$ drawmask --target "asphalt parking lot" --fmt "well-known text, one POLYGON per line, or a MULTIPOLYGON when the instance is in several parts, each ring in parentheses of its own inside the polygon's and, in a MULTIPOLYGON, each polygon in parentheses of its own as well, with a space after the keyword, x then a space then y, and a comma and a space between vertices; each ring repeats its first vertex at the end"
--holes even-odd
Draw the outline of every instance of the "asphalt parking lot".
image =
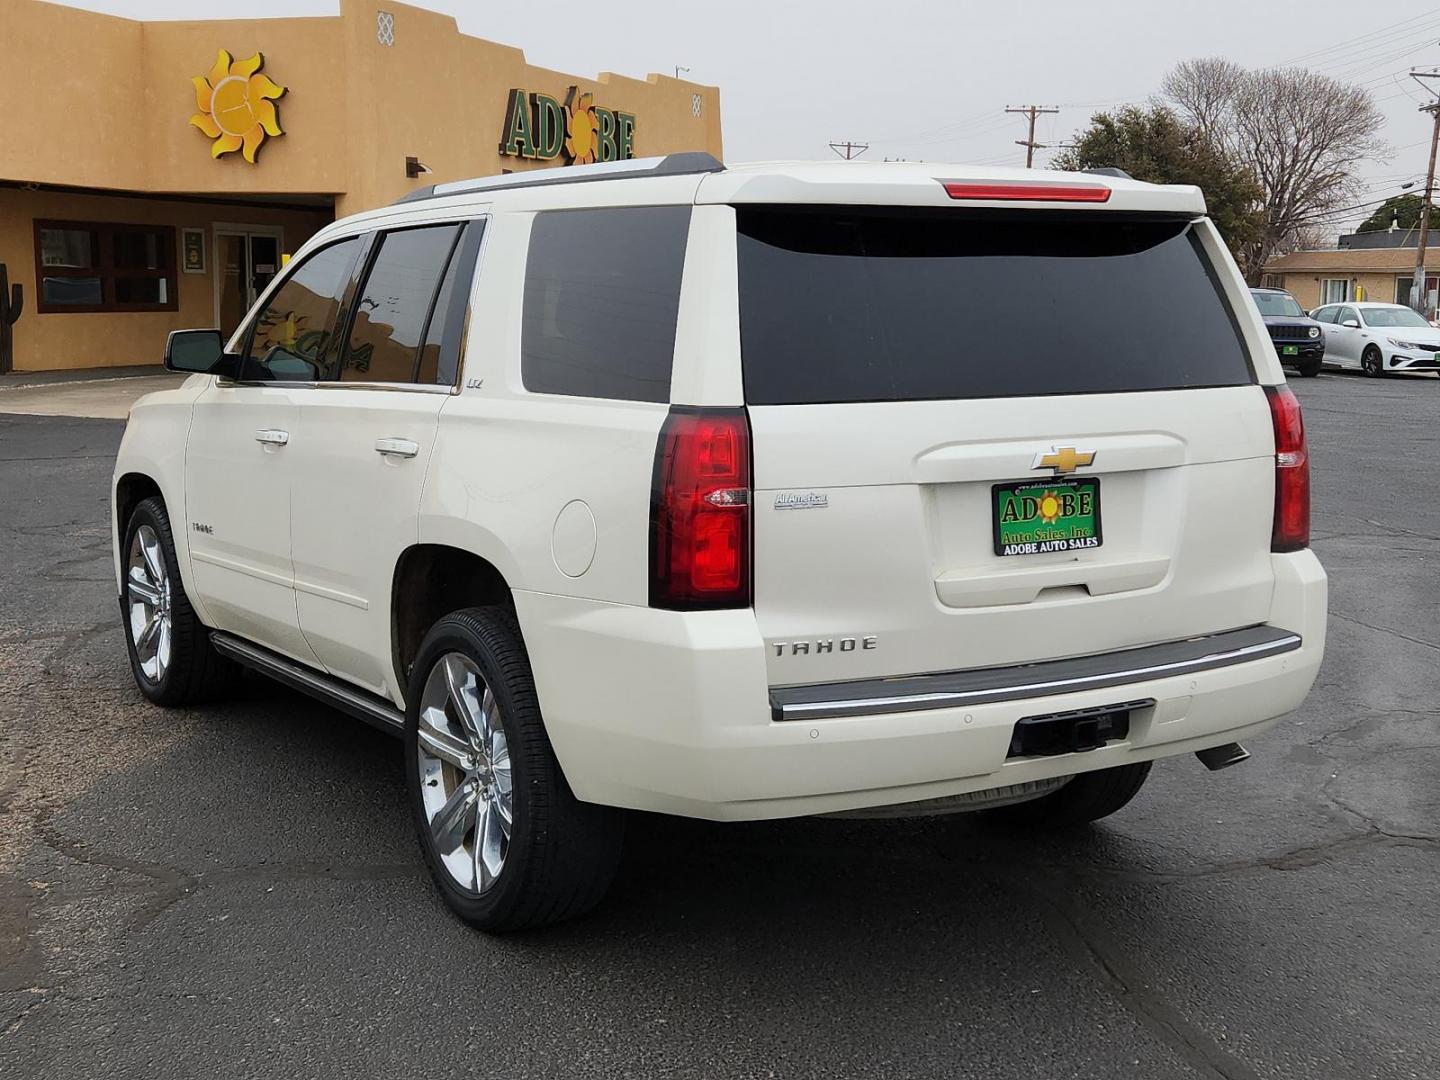
POLYGON ((109 564, 107 487, 120 421, 0 414, 0 1077, 498 1076, 815 1077, 1440 1077, 1440 709, 1436 703, 1440 597, 1440 387, 1435 380, 1367 380, 1330 374, 1293 383, 1305 406, 1313 459, 1315 545, 1331 576, 1330 648, 1308 705, 1254 745, 1250 763, 1212 775, 1191 757, 1162 764, 1132 806, 1093 830, 1059 838, 1005 834, 966 817, 910 822, 799 821, 729 826, 655 818, 636 819, 619 883, 592 917, 546 932, 492 940, 452 920, 426 879, 404 806, 397 744, 364 726, 258 679, 232 704, 165 712, 143 702, 128 673, 109 564))

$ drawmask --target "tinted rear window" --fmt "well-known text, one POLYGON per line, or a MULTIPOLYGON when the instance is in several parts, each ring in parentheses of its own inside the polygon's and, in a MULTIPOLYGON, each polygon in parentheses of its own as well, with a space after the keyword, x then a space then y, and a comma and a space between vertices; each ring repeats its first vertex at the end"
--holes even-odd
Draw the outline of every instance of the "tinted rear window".
POLYGON ((851 210, 814 212, 764 208, 738 211, 741 332, 746 399, 753 404, 771 404, 1001 397, 1156 390, 1245 384, 1253 381, 1241 337, 1198 240, 1185 221, 1127 220, 1095 214, 1082 219, 1044 215, 898 214, 851 210))
POLYGON ((538 214, 533 222, 526 268, 522 322, 522 381, 528 391, 600 398, 658 402, 669 402, 680 287, 690 219, 689 205, 552 211, 538 214))

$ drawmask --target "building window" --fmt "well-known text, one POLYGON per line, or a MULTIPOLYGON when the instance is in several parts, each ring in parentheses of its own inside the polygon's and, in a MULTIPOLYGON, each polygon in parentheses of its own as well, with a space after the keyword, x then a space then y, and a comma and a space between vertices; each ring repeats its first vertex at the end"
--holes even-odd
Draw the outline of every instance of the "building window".
POLYGON ((1349 299, 1349 279, 1343 278, 1339 279, 1321 279, 1320 299, 1321 304, 1341 303, 1349 299))
POLYGON ((34 224, 38 313, 151 311, 176 310, 175 253, 175 230, 171 227, 37 220, 34 224))
MULTIPOLYGON (((1411 298, 1411 290, 1413 283, 1413 274, 1404 276, 1397 276, 1396 281, 1395 303, 1409 305, 1411 298)), ((1427 298, 1435 294, 1440 283, 1440 277, 1426 275, 1426 290, 1427 298)))
POLYGON ((381 10, 377 12, 377 41, 384 46, 393 46, 395 42, 395 23, 393 13, 381 10))
POLYGON ((1266 288, 1283 289, 1284 276, 1280 274, 1264 274, 1262 277, 1261 287, 1266 288))

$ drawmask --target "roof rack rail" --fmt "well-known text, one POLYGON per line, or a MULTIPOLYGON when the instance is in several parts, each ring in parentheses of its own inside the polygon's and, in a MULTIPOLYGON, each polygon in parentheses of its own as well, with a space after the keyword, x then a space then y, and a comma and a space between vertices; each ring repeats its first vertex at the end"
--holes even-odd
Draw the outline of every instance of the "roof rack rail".
POLYGON ((1084 173, 1126 179, 1134 179, 1133 176, 1123 169, 1116 167, 1093 167, 1080 170, 1084 173))
POLYGON ((521 174, 505 174, 426 186, 410 192, 396 200, 393 205, 452 195, 606 180, 683 175, 694 175, 724 171, 725 166, 711 154, 704 152, 682 152, 662 156, 592 164, 559 169, 534 170, 521 174))

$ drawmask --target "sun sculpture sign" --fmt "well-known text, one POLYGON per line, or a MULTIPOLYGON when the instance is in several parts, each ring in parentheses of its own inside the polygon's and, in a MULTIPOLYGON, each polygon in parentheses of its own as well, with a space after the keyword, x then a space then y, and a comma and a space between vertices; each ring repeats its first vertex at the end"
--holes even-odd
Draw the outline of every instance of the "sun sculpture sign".
POLYGON ((212 159, 240 149, 245 161, 254 164, 261 146, 268 137, 277 137, 283 135, 275 103, 287 90, 259 71, 264 63, 263 54, 257 53, 247 59, 234 60, 227 50, 221 49, 208 76, 193 77, 198 112, 191 116, 189 123, 213 140, 211 147, 212 159))

